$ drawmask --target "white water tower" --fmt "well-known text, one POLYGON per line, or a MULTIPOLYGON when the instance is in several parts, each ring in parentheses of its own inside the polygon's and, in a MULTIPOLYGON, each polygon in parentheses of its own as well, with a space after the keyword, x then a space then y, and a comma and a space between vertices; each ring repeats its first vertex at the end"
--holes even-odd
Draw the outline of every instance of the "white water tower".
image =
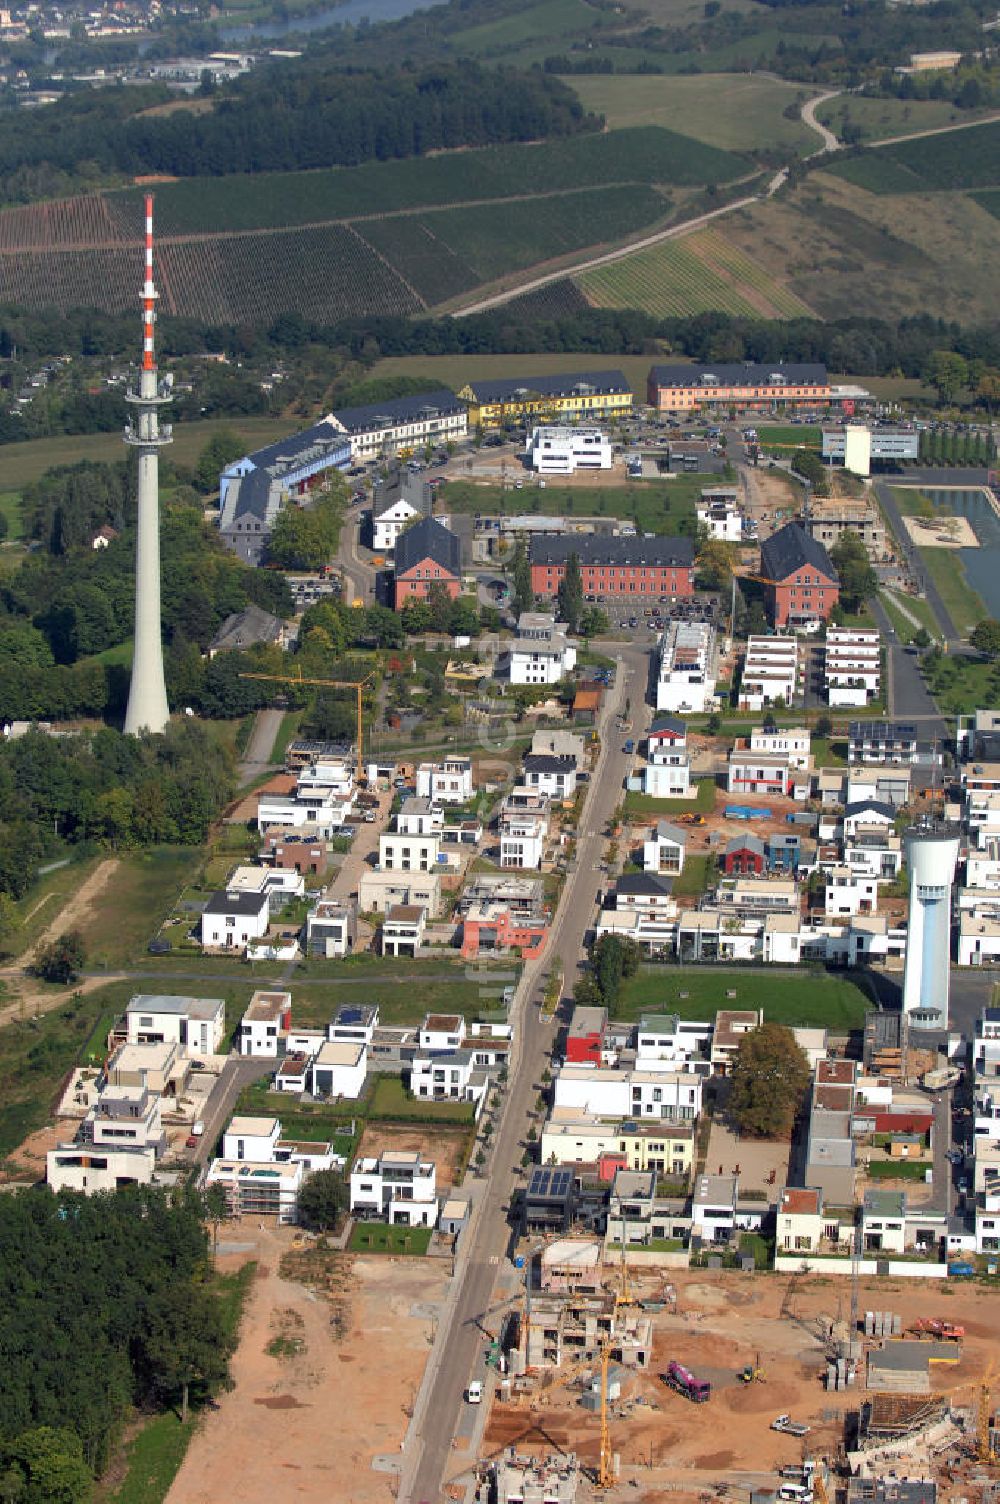
POLYGON ((916 1027, 945 1028, 948 1023, 951 945, 952 886, 959 853, 959 832, 955 826, 941 821, 927 821, 909 828, 905 836, 905 853, 910 875, 909 915, 903 989, 903 1011, 916 1027))

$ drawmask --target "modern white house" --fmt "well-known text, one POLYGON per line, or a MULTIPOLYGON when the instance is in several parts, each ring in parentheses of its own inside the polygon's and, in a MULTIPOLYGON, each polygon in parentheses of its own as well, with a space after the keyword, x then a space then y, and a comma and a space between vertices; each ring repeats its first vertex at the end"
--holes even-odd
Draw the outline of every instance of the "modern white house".
POLYGON ((205 949, 242 951, 251 943, 261 939, 267 934, 270 921, 269 895, 265 892, 229 892, 222 889, 211 896, 201 914, 201 944, 205 949))
POLYGON ((549 824, 549 799, 536 791, 519 785, 507 795, 502 805, 499 820, 500 848, 500 868, 539 868, 543 859, 549 824))
POLYGON ((162 1123, 162 1099, 160 1094, 143 1085, 126 1086, 109 1084, 101 1092, 96 1103, 88 1111, 77 1136, 77 1143, 91 1142, 97 1149, 128 1148, 142 1150, 152 1149, 158 1158, 168 1146, 162 1123))
POLYGON ((306 918, 306 940, 305 951, 308 956, 331 958, 346 956, 353 951, 357 933, 357 914, 355 905, 351 901, 343 902, 331 899, 319 899, 306 918))
POLYGON ((396 904, 388 908, 380 933, 381 950, 383 955, 398 957, 416 957, 424 942, 427 918, 425 909, 419 905, 396 904))
POLYGON ((578 1109, 593 1117, 618 1118, 656 1118, 687 1121, 700 1115, 702 1104, 702 1078, 690 1072, 647 1071, 573 1065, 562 1067, 554 1073, 553 1107, 578 1109))
POLYGON ((418 1152, 384 1152, 376 1157, 361 1157, 355 1161, 350 1177, 350 1209, 353 1216, 361 1220, 376 1220, 399 1226, 433 1227, 437 1220, 436 1163, 421 1158, 418 1152))
POLYGON ((690 793, 690 758, 687 748, 686 724, 678 717, 665 715, 654 718, 647 737, 647 761, 643 771, 643 793, 658 798, 687 798, 690 793))
POLYGON ((802 727, 769 729, 762 726, 752 728, 749 740, 749 751, 785 758, 790 768, 805 769, 811 766, 811 731, 802 727))
POLYGON ((430 830, 422 835, 398 830, 384 832, 380 837, 379 852, 379 863, 383 872, 416 872, 429 873, 437 869, 440 850, 440 832, 430 830))
POLYGON ((127 1185, 151 1184, 156 1162, 153 1148, 98 1148, 92 1144, 69 1143, 48 1151, 46 1157, 46 1182, 53 1191, 72 1190, 90 1195, 113 1191, 127 1185))
POLYGON ((677 876, 683 870, 687 838, 683 830, 665 821, 659 821, 643 844, 643 871, 677 876))
POLYGON ((291 1026, 291 994, 286 991, 268 991, 258 990, 253 995, 240 1023, 236 1043, 240 1055, 257 1058, 276 1058, 280 1052, 282 1035, 287 1033, 291 1026))
POLYGON ((556 684, 575 667, 577 656, 577 643, 567 635, 566 627, 557 624, 553 614, 538 612, 522 612, 518 621, 516 635, 510 649, 510 683, 518 685, 556 684))
POLYGON ((354 1100, 362 1095, 367 1071, 367 1044, 346 1040, 326 1040, 312 1058, 309 1073, 309 1090, 313 1096, 327 1098, 341 1097, 354 1100))
POLYGON ((472 760, 463 756, 445 757, 440 763, 421 763, 416 770, 416 796, 426 798, 437 804, 455 803, 466 804, 473 798, 472 760))
POLYGON ((577 469, 598 470, 612 468, 612 445, 607 435, 593 428, 539 426, 532 431, 528 448, 528 459, 532 469, 541 475, 552 474, 572 475, 577 469))
POLYGON ((741 491, 736 487, 717 486, 702 490, 700 498, 696 505, 696 518, 699 525, 705 528, 707 535, 714 540, 738 544, 743 540, 744 524, 739 504, 741 491))
POLYGON ((716 676, 716 633, 710 623, 675 621, 668 626, 661 641, 656 690, 656 710, 677 713, 703 713, 714 699, 716 676))
POLYGON ((175 1044, 184 1047, 188 1055, 202 1057, 220 1053, 225 1033, 225 1003, 223 999, 194 998, 179 996, 137 994, 127 1005, 125 1017, 127 1043, 132 1044, 175 1044))
POLYGON ((839 865, 826 872, 824 892, 824 912, 829 917, 875 913, 878 905, 878 880, 872 876, 859 873, 845 865, 839 865))
POLYGON ((430 918, 437 916, 441 907, 441 881, 439 872, 409 872, 366 869, 359 880, 358 901, 360 912, 384 913, 393 905, 399 903, 418 903, 425 908, 430 918))
POLYGON ((577 763, 574 757, 529 752, 525 754, 523 761, 523 782, 526 787, 554 800, 571 799, 575 795, 577 786, 577 763))

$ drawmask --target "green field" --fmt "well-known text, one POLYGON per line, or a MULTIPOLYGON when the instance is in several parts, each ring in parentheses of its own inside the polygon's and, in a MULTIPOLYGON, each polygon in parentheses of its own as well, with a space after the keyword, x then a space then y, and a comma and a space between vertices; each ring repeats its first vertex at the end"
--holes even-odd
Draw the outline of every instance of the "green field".
POLYGON ((659 968, 645 967, 624 982, 615 1011, 617 1017, 634 1018, 645 1012, 677 1013, 684 1019, 712 1019, 719 1009, 763 1009, 766 1021, 805 1027, 827 1027, 836 1032, 859 1028, 871 1001, 850 978, 803 970, 790 973, 770 967, 728 971, 665 966, 659 968))
POLYGON ((659 317, 719 311, 739 316, 783 318, 810 317, 810 308, 794 293, 773 278, 767 270, 713 229, 669 240, 573 278, 589 302, 597 307, 623 307, 639 309, 659 317))
POLYGON ((858 156, 826 166, 824 170, 877 194, 887 194, 986 188, 1000 185, 1000 121, 993 120, 971 128, 964 128, 868 151, 858 156))
POLYGON ((817 135, 798 120, 786 119, 782 112, 789 104, 815 91, 775 79, 748 74, 670 76, 617 74, 613 75, 569 76, 563 81, 577 93, 585 109, 605 116, 611 131, 642 124, 664 126, 725 150, 744 152, 754 149, 783 149, 806 154, 816 149, 817 135))
POLYGON ((928 686, 941 713, 948 716, 972 713, 978 707, 995 702, 1000 691, 1000 676, 995 665, 953 654, 942 658, 926 672, 928 686))
MULTIPOLYGON (((54 466, 75 464, 82 460, 114 462, 125 458, 125 449, 119 433, 96 434, 52 437, 3 445, 4 486, 21 488, 54 466)), ((246 440, 249 451, 295 431, 295 421, 285 419, 232 417, 224 419, 177 425, 174 430, 174 441, 169 450, 169 458, 180 465, 193 465, 213 433, 222 428, 235 430, 246 440)))
POLYGON ((960 111, 949 100, 902 100, 891 97, 877 98, 854 94, 837 96, 816 109, 816 118, 841 137, 846 122, 860 130, 864 142, 912 134, 964 123, 975 118, 974 112, 960 111))
POLYGON ((422 1227, 409 1228, 374 1222, 355 1223, 348 1242, 348 1251, 358 1254, 384 1254, 421 1256, 426 1254, 433 1229, 422 1227))
MULTIPOLYGON (((919 629, 904 615, 888 591, 882 591, 879 598, 900 640, 906 644, 910 643, 919 629)), ((930 604, 923 598, 907 596, 905 600, 906 610, 913 616, 932 638, 940 636, 940 626, 930 604)))
POLYGON ((821 446, 821 428, 805 425, 786 424, 788 425, 766 425, 758 426, 758 437, 761 444, 779 447, 802 447, 819 450, 821 446))
MULTIPOLYGON (((284 228, 408 211, 419 208, 554 193, 619 184, 695 186, 728 182, 751 170, 742 158, 653 125, 604 134, 592 133, 530 145, 509 145, 331 170, 254 175, 252 192, 247 191, 247 177, 195 178, 157 186, 158 231, 162 237, 195 232, 215 234, 262 228, 284 228)), ((138 215, 142 196, 137 189, 111 195, 112 205, 133 217, 138 215)))
POLYGON ((712 478, 704 475, 677 475, 672 480, 634 482, 629 486, 554 484, 550 478, 543 493, 533 480, 526 480, 520 490, 512 482, 505 488, 495 484, 485 485, 462 480, 450 481, 439 493, 450 511, 460 514, 518 515, 530 512, 551 513, 569 516, 609 516, 632 519, 640 531, 673 535, 683 521, 686 526, 693 524, 695 502, 712 478))
POLYGON ((658 818, 688 812, 707 813, 714 809, 717 787, 712 778, 703 778, 696 781, 694 797, 687 799, 663 799, 633 791, 626 793, 623 803, 623 813, 628 820, 645 817, 658 818))
POLYGON ((995 218, 1000 219, 1000 190, 996 190, 972 194, 975 201, 995 218))

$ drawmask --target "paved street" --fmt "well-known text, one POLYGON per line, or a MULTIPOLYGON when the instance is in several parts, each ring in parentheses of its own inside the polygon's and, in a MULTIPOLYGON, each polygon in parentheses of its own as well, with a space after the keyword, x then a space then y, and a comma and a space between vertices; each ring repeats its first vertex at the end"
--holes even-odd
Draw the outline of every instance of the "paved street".
POLYGON ((947 738, 947 727, 932 698, 920 673, 918 655, 900 643, 890 620, 879 599, 875 598, 870 603, 873 617, 886 645, 887 665, 887 704, 889 717, 899 720, 918 720, 922 739, 947 738))
POLYGON ((912 542, 904 525, 901 513, 890 486, 877 482, 875 488, 879 502, 895 536, 898 546, 922 588, 939 624, 941 634, 948 642, 960 640, 960 635, 934 583, 924 565, 919 551, 912 542))
POLYGON ((284 710, 267 708, 257 712, 249 740, 238 770, 241 786, 251 783, 269 768, 275 741, 283 721, 284 710))
POLYGON ((471 1456, 455 1459, 452 1444, 466 1418, 463 1392, 480 1359, 484 1340, 483 1326, 496 1327, 496 1312, 490 1315, 496 1281, 513 1242, 507 1214, 512 1197, 523 1183, 520 1160, 542 1070, 551 1050, 557 1023, 542 1023, 538 1007, 541 980, 557 957, 565 962, 565 995, 572 990, 576 968, 582 958, 584 938, 593 921, 608 819, 619 803, 630 758, 623 753, 624 735, 616 731, 615 716, 627 698, 632 701, 633 737, 640 738, 649 722, 649 710, 644 701, 648 669, 648 655, 636 646, 617 650, 619 669, 602 722, 602 748, 581 822, 575 867, 567 881, 543 960, 527 966, 514 1008, 519 1044, 518 1059, 508 1084, 502 1119, 494 1138, 487 1179, 478 1184, 478 1210, 459 1254, 457 1280, 441 1318, 437 1337, 417 1400, 398 1499, 414 1504, 438 1500, 449 1475, 468 1466, 471 1456))

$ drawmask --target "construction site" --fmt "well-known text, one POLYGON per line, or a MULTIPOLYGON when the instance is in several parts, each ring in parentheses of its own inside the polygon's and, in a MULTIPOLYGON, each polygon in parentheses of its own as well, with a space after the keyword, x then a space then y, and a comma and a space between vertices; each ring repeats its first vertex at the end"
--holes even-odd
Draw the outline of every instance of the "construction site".
POLYGON ((569 1247, 588 1240, 561 1239, 525 1259, 525 1292, 515 1320, 508 1315, 494 1349, 496 1374, 476 1472, 453 1482, 470 1486, 470 1496, 503 1504, 571 1504, 596 1499, 705 1504, 716 1498, 756 1504, 960 1504, 1000 1504, 1000 1430, 993 1410, 996 1294, 986 1285, 952 1280, 929 1289, 923 1281, 669 1269, 602 1264, 569 1247))

